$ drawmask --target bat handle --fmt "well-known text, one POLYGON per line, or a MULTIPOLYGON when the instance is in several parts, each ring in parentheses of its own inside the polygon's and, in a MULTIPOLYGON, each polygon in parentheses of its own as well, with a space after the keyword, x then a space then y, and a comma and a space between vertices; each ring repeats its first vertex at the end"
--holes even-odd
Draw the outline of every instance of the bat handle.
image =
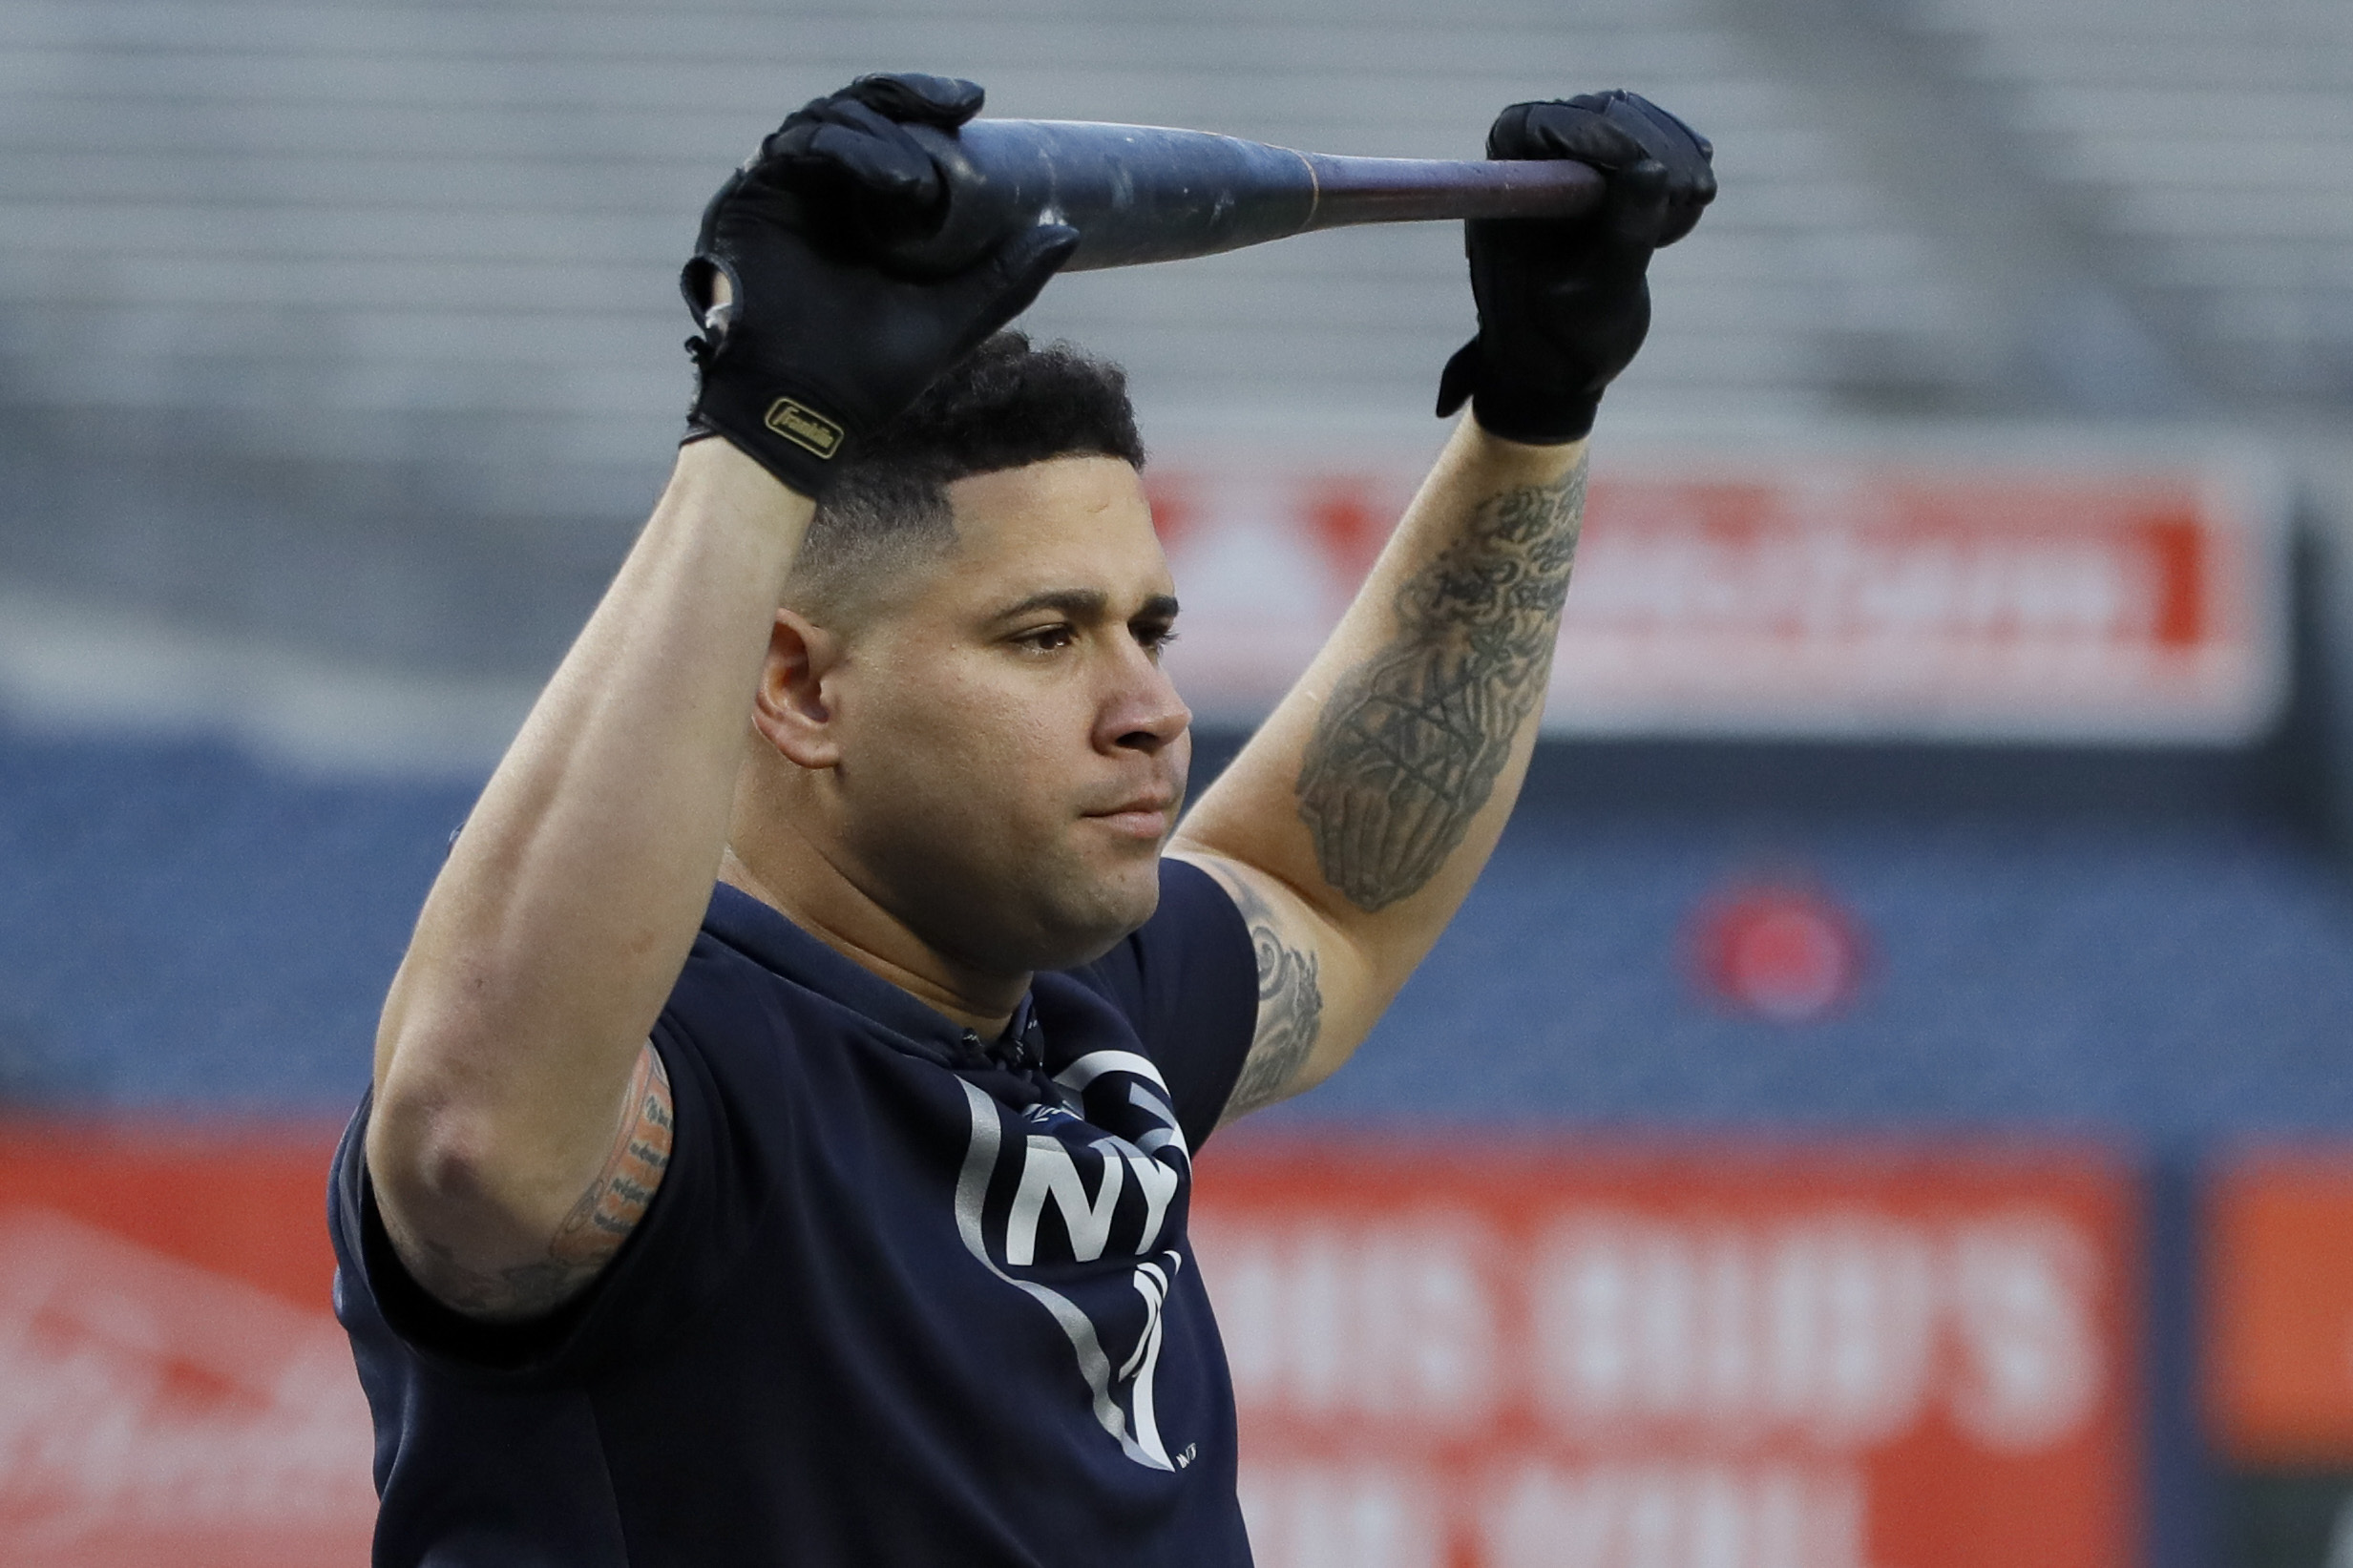
POLYGON ((1317 198, 1307 230, 1363 224, 1440 220, 1532 218, 1569 218, 1585 213, 1603 193, 1604 178, 1588 165, 1567 160, 1430 160, 1301 154, 1315 177, 1317 198))

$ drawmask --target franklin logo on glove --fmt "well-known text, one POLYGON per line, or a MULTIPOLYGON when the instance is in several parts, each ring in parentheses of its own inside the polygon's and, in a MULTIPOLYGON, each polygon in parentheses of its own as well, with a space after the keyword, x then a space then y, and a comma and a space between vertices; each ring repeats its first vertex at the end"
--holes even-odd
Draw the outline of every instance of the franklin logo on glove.
POLYGON ((770 407, 763 422, 767 429, 801 446, 822 459, 830 459, 839 449, 844 433, 840 426, 789 398, 779 398, 770 407))

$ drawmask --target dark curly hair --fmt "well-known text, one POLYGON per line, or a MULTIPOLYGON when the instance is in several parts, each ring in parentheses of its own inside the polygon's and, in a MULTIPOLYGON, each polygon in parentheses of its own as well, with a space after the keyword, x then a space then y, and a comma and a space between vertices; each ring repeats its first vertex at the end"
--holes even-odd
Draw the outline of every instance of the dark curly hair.
POLYGON ((1141 469, 1145 459, 1122 367, 1063 342, 1035 347, 1025 333, 999 331, 933 384, 909 409, 861 442, 817 510, 788 584, 787 602, 825 625, 854 621, 871 606, 876 589, 953 544, 956 534, 947 487, 958 479, 1075 454, 1116 457, 1141 469))

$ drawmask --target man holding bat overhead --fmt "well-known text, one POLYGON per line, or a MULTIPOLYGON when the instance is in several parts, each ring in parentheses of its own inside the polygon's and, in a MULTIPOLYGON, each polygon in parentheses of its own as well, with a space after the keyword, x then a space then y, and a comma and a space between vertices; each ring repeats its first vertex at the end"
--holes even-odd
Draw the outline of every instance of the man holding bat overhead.
POLYGON ((1688 231, 1713 192, 1706 141, 1626 94, 1513 106, 1493 126, 1491 157, 1582 159, 1607 176, 1601 203, 1577 220, 1481 220, 1467 235, 1480 330, 1441 375, 1439 410, 1462 420, 1355 603, 1300 685, 1181 823, 1189 714, 1160 665, 1178 605, 1136 472, 1144 455, 1116 368, 1001 332, 1070 254, 1071 229, 1025 227, 952 277, 893 277, 868 261, 872 235, 917 229, 940 202, 940 173, 907 125, 954 129, 980 107, 970 83, 873 76, 795 114, 712 201, 686 276, 701 379, 675 474, 636 546, 489 784, 431 893, 383 1014, 372 1094, 344 1140, 332 1192, 339 1304, 378 1423, 379 1566, 1245 1564, 1229 1385, 1186 1228, 1192 1154, 1215 1127, 1321 1081, 1344 1061, 1449 920, 1495 843, 1528 761, 1580 519, 1586 438, 1600 395, 1644 339, 1649 253, 1688 231))

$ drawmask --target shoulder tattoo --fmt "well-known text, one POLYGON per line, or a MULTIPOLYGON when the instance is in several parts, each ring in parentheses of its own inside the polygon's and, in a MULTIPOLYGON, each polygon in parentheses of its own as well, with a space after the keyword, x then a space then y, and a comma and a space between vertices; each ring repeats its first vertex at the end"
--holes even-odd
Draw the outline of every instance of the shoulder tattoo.
POLYGON ((1246 880, 1223 880, 1249 928, 1255 956, 1258 990, 1257 1016, 1252 1042, 1223 1116, 1229 1120, 1283 1098, 1298 1076, 1318 1036, 1323 1004, 1317 982, 1317 960, 1313 951, 1290 945, 1279 930, 1273 909, 1246 880))
POLYGON ((1521 726, 1543 698, 1580 529, 1586 470, 1582 462, 1555 484, 1512 490, 1490 498, 1475 512, 1463 533, 1405 581, 1393 601, 1397 630, 1389 643, 1340 677, 1307 744, 1295 794, 1326 880, 1361 909, 1376 911, 1418 892, 1437 875, 1490 796, 1521 726))

